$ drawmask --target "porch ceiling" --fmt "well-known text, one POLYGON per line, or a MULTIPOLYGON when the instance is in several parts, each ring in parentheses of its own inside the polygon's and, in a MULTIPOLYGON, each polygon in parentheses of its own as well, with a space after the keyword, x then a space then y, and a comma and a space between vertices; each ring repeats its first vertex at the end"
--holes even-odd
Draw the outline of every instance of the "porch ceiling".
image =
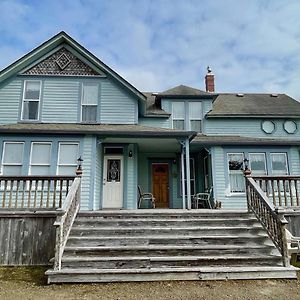
POLYGON ((171 152, 172 153, 177 152, 175 153, 180 153, 181 149, 181 146, 178 140, 174 138, 167 138, 169 139, 163 138, 115 138, 111 137, 109 138, 105 138, 102 143, 114 143, 125 144, 131 143, 138 144, 138 146, 139 152, 156 153, 167 153, 171 152))

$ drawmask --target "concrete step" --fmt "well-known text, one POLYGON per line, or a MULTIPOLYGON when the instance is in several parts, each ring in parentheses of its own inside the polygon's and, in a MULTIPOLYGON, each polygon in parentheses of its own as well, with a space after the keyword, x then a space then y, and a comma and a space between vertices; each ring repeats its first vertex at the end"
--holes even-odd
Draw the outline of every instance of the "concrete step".
POLYGON ((159 256, 155 257, 143 256, 133 256, 111 257, 100 257, 70 256, 64 255, 62 262, 62 268, 72 268, 76 269, 81 268, 114 269, 123 268, 147 268, 170 267, 206 266, 250 266, 254 264, 259 265, 282 266, 282 261, 281 256, 259 255, 248 254, 240 255, 226 255, 219 253, 218 255, 210 256, 159 256))
POLYGON ((276 254, 279 252, 273 246, 259 245, 248 245, 244 246, 236 245, 132 245, 128 246, 101 246, 89 247, 69 246, 65 247, 64 255, 96 256, 106 256, 104 257, 113 256, 124 256, 128 255, 137 256, 178 256, 185 255, 202 256, 206 255, 210 256, 217 255, 221 252, 223 254, 247 254, 252 253, 268 255, 276 254))
POLYGON ((89 268, 75 269, 63 269, 59 271, 49 270, 45 272, 48 277, 48 283, 74 283, 97 282, 119 282, 142 281, 153 281, 176 280, 215 280, 238 279, 254 279, 277 278, 282 278, 297 279, 296 268, 292 267, 287 268, 283 267, 257 266, 247 267, 243 266, 239 267, 227 267, 222 266, 218 267, 193 267, 167 268, 121 269, 93 269, 89 268))
POLYGON ((271 245, 268 237, 266 234, 261 236, 250 237, 249 235, 240 235, 239 236, 235 235, 222 236, 202 236, 196 235, 192 236, 184 235, 168 235, 138 236, 104 236, 106 237, 98 236, 70 236, 67 243, 67 246, 99 246, 142 245, 210 245, 208 244, 217 245, 228 245, 232 244, 237 245, 262 245, 266 244, 271 245))
POLYGON ((195 226, 237 226, 246 225, 250 226, 255 224, 259 224, 256 218, 236 218, 232 219, 228 218, 220 218, 216 219, 212 218, 182 218, 178 219, 168 218, 138 218, 134 219, 130 218, 117 219, 113 218, 109 219, 97 218, 81 217, 75 219, 74 226, 97 227, 126 227, 124 226, 133 227, 138 227, 146 225, 152 227, 160 227, 164 226, 169 227, 174 226, 178 227, 195 226))
POLYGON ((188 226, 183 227, 173 226, 153 227, 145 225, 138 227, 88 227, 84 226, 74 225, 70 233, 71 236, 111 236, 113 235, 118 236, 123 235, 137 236, 141 235, 145 236, 158 234, 161 235, 168 235, 173 234, 178 235, 199 235, 203 236, 222 235, 233 235, 246 234, 253 235, 266 234, 261 225, 245 226, 188 226))

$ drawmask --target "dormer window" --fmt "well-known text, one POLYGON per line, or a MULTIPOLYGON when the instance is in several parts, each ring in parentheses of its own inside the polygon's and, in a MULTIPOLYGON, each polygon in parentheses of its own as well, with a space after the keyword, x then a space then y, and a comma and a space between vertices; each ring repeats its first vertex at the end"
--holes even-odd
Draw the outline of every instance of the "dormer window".
POLYGON ((97 121, 97 116, 98 96, 98 84, 86 83, 84 83, 82 87, 82 95, 81 104, 82 106, 81 121, 87 123, 96 123, 97 121))
POLYGON ((39 110, 41 94, 41 81, 33 80, 26 80, 24 83, 24 88, 23 97, 22 108, 21 119, 24 120, 35 121, 39 119, 39 110))
POLYGON ((172 104, 172 125, 173 129, 184 130, 190 130, 198 132, 201 132, 202 128, 201 124, 202 120, 202 103, 199 101, 174 101, 172 104))

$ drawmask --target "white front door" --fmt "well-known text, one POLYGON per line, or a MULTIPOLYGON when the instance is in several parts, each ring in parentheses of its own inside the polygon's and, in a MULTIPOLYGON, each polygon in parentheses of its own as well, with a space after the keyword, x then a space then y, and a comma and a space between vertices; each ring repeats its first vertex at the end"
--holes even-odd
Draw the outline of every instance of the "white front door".
POLYGON ((103 199, 102 208, 106 209, 111 208, 115 209, 119 209, 123 208, 123 156, 109 155, 111 156, 104 156, 103 180, 103 199))

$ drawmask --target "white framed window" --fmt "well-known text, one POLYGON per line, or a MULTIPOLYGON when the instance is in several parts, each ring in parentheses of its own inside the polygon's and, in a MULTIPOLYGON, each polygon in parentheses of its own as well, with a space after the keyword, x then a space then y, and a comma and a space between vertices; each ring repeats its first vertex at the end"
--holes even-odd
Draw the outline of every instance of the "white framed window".
POLYGON ((202 103, 200 102, 189 102, 189 114, 190 130, 198 132, 201 132, 202 112, 202 103))
POLYGON ((286 175, 289 173, 288 169, 287 154, 285 153, 270 153, 271 167, 272 176, 273 175, 286 175))
POLYGON ((172 103, 172 125, 173 129, 175 129, 184 130, 185 128, 185 104, 186 103, 177 101, 172 103))
POLYGON ((77 164, 77 159, 79 155, 79 143, 73 142, 59 142, 58 152, 57 171, 57 175, 75 175, 77 164))
POLYGON ((3 146, 2 161, 2 174, 7 176, 12 175, 22 175, 23 158, 24 150, 24 142, 4 142, 3 146))
POLYGON ((267 175, 266 155, 265 153, 264 153, 249 153, 249 167, 252 172, 253 175, 267 175))
POLYGON ((50 175, 51 171, 50 172, 51 160, 51 153, 52 143, 50 142, 32 142, 31 145, 30 158, 29 171, 29 175, 50 175))
POLYGON ((97 116, 98 96, 98 84, 92 83, 83 83, 82 86, 81 110, 81 121, 84 122, 89 123, 93 123, 97 122, 97 116))
POLYGON ((245 192, 245 181, 243 173, 244 165, 244 153, 227 153, 228 168, 229 176, 230 192, 233 193, 241 193, 245 192))
POLYGON ((41 81, 37 80, 25 80, 24 82, 24 86, 23 97, 22 106, 21 119, 24 120, 33 120, 31 121, 39 120, 39 112, 41 93, 41 81))

